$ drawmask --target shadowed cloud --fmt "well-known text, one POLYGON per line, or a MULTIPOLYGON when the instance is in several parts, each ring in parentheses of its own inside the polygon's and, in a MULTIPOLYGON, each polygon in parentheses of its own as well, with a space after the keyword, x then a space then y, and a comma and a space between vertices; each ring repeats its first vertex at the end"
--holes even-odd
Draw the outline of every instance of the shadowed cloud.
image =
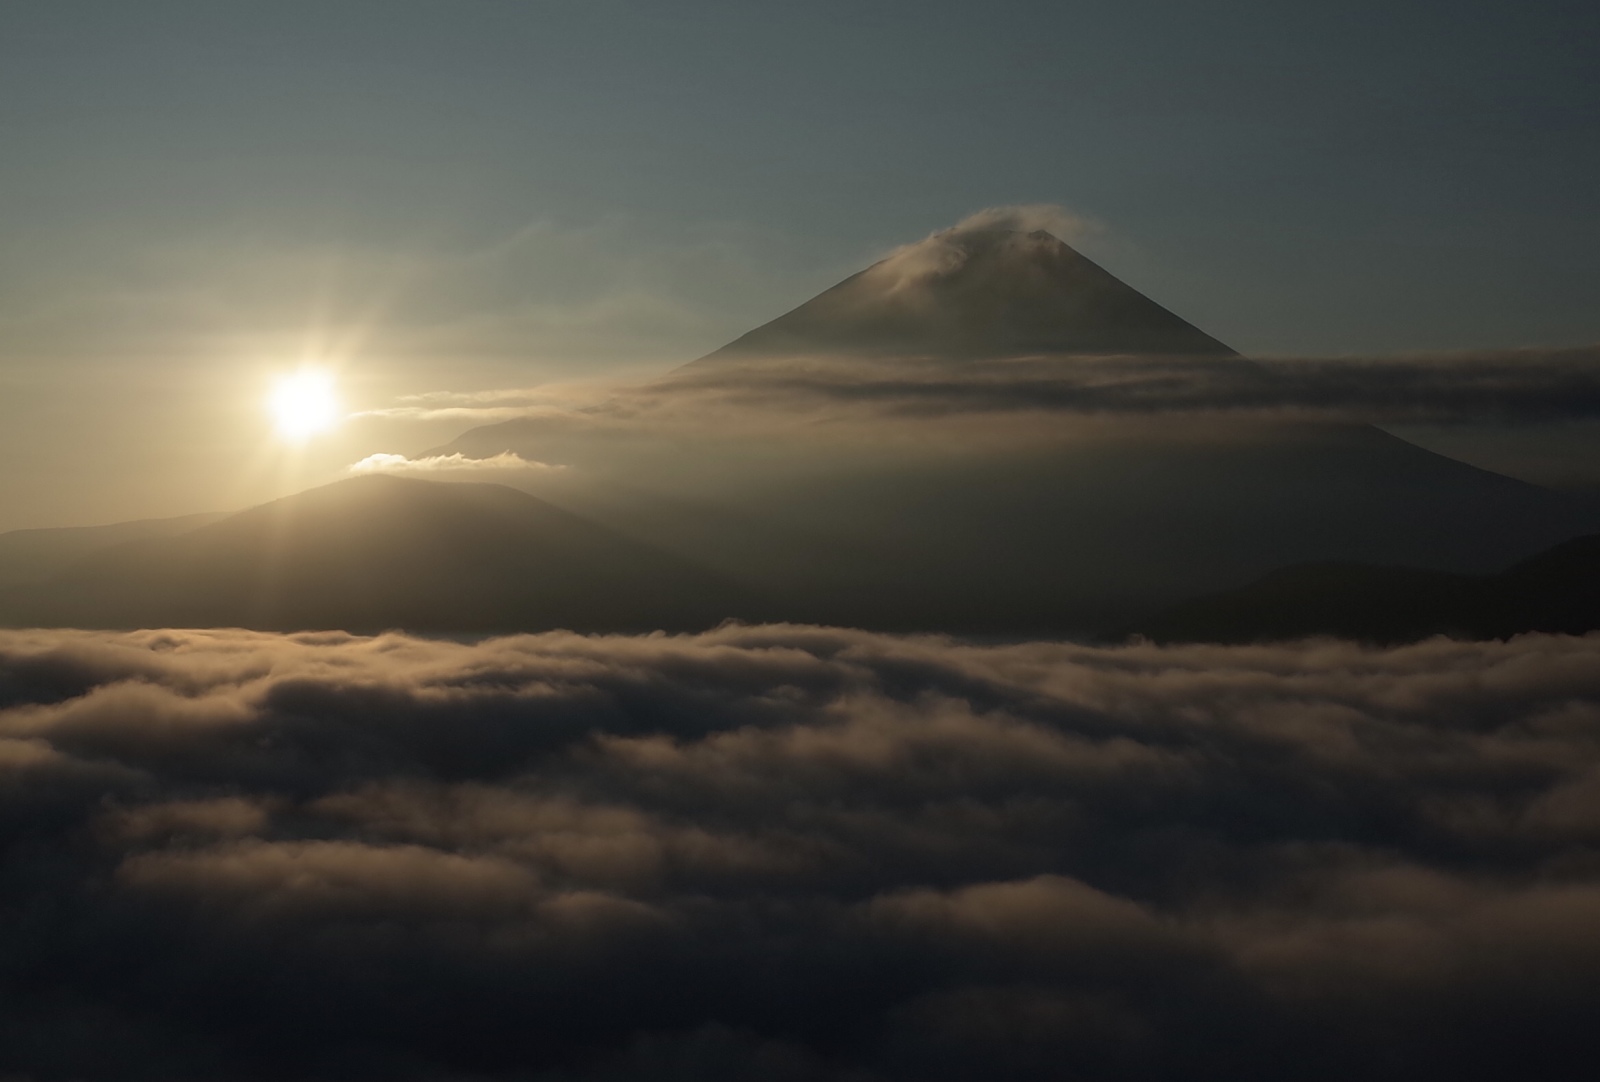
POLYGON ((730 626, 697 636, 527 636, 474 643, 232 631, 0 632, 0 829, 4 829, 0 1067, 25 1077, 494 1078, 1489 1078, 1517 1069, 1566 1078, 1598 1050, 1583 1008, 1600 988, 1600 784, 1600 639, 1531 636, 1489 645, 1436 640, 1383 652, 1325 639, 1272 647, 1090 647, 1041 641, 996 647, 798 626, 730 626))

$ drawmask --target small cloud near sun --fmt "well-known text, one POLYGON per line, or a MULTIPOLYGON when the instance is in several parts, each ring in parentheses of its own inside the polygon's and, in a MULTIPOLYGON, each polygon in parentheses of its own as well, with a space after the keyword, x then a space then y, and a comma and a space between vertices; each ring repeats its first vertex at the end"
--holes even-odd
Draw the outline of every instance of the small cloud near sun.
POLYGON ((546 463, 521 457, 513 452, 505 452, 486 458, 470 458, 461 453, 412 459, 400 454, 376 453, 348 467, 350 473, 451 472, 521 470, 565 470, 563 465, 546 463))
POLYGON ((301 442, 316 434, 329 430, 341 419, 340 406, 332 374, 324 369, 306 368, 278 378, 268 398, 267 408, 281 437, 292 442, 301 442))

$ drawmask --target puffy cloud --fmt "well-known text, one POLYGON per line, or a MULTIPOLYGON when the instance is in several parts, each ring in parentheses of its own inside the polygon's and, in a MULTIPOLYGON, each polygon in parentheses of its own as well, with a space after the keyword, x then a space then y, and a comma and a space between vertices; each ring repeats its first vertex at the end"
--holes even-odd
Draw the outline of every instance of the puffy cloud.
POLYGON ((113 810, 100 821, 101 828, 119 841, 139 841, 185 837, 202 839, 258 836, 269 825, 269 809, 264 803, 238 797, 220 797, 211 799, 142 803, 130 808, 113 810))
POLYGON ((563 633, 468 642, 242 631, 0 632, 0 1070, 24 1077, 495 1078, 1482 1078, 1531 1073, 1563 1078, 1600 1051, 1588 1014, 1600 991, 1600 635, 1368 649, 1330 639, 1264 647, 972 643, 811 627, 730 625, 696 636, 586 637, 563 633))
POLYGON ((324 918, 359 916, 387 920, 438 914, 456 918, 520 916, 538 897, 536 877, 524 866, 488 857, 470 857, 414 845, 385 846, 326 840, 271 842, 252 840, 194 851, 156 851, 130 856, 118 867, 118 880, 138 894, 164 894, 226 910, 236 918, 269 919, 283 912, 312 913, 324 918))

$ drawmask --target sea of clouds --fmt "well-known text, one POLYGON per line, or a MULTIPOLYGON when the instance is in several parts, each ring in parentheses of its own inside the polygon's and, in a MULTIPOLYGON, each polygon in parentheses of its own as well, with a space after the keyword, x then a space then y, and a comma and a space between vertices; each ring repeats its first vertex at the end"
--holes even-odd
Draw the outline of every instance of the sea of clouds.
POLYGON ((793 626, 728 626, 698 636, 586 637, 557 633, 474 642, 231 631, 0 631, 0 1077, 200 1079, 1271 1079, 1589 1077, 1600 1031, 1600 638, 1525 637, 1502 643, 1429 642, 1385 651, 1325 640, 1271 647, 994 645, 793 626))

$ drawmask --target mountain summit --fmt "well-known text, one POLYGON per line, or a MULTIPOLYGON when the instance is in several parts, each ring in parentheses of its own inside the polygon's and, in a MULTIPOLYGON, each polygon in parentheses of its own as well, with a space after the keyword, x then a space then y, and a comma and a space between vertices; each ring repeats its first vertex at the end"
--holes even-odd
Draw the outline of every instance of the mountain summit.
POLYGON ((754 360, 786 356, 924 356, 948 361, 1043 353, 1094 354, 1136 353, 1233 355, 1232 349, 1128 286, 1048 232, 955 228, 906 246, 778 318, 759 327, 694 363, 754 360))

